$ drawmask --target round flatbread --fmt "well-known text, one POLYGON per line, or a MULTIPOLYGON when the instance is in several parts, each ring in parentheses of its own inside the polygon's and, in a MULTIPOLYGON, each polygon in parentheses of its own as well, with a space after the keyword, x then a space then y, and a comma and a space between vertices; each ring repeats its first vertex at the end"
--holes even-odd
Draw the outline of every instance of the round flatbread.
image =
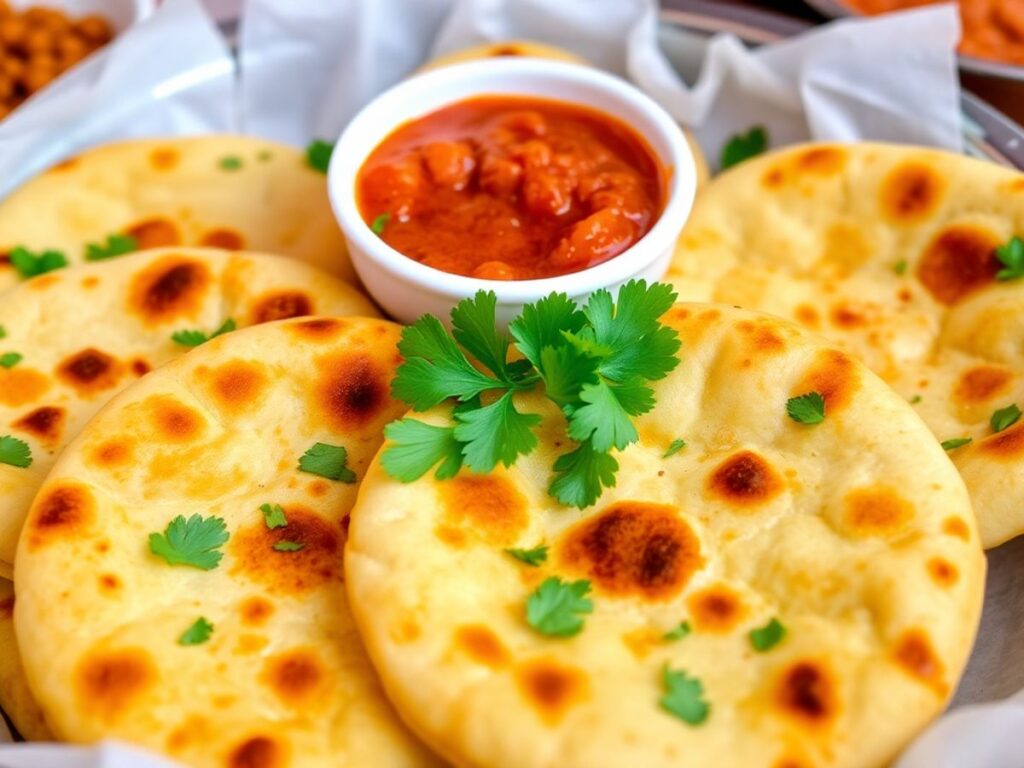
POLYGON ((347 609, 342 570, 347 518, 361 478, 381 442, 383 426, 400 414, 401 406, 389 397, 400 327, 383 320, 318 318, 282 321, 225 335, 152 373, 114 399, 66 449, 37 496, 17 553, 16 630, 29 680, 57 737, 79 743, 113 737, 147 747, 198 768, 428 766, 437 762, 404 731, 382 695, 347 609), (174 540, 173 519, 196 515, 217 544, 217 517, 226 525, 227 543, 213 548, 223 559, 209 562, 210 543, 163 545, 178 553, 191 552, 212 569, 178 565, 154 554, 153 534, 174 540), (194 635, 200 617, 213 625, 208 640, 194 635))
POLYGON ((0 573, 9 576, 22 521, 37 490, 61 450, 104 403, 143 374, 192 348, 172 339, 176 332, 191 329, 210 335, 230 319, 239 327, 289 317, 316 314, 378 316, 374 307, 356 288, 296 260, 276 256, 205 249, 158 249, 42 275, 6 292, 0 304, 0 355, 21 355, 10 367, 0 366, 0 433, 29 443, 32 465, 23 468, 0 462, 0 573))
POLYGON ((257 138, 233 135, 123 141, 91 149, 63 162, 30 181, 0 203, 0 291, 22 279, 10 262, 10 253, 20 245, 37 255, 48 249, 61 252, 70 265, 86 260, 90 243, 105 248, 111 235, 130 235, 139 249, 170 246, 204 246, 282 254, 308 262, 350 282, 356 281, 344 241, 329 204, 325 174, 311 168, 300 150, 257 138))
MULTIPOLYGON (((546 492, 554 459, 566 451, 565 418, 532 395, 521 399, 520 410, 543 413, 539 448, 506 471, 405 484, 389 479, 377 462, 369 470, 353 513, 345 565, 350 602, 368 650, 400 715, 440 753, 465 766, 752 766, 882 766, 945 706, 965 665, 980 615, 985 563, 963 481, 913 410, 859 362, 782 320, 725 307, 678 305, 663 319, 681 334, 683 357, 678 369, 655 385, 657 406, 636 421, 641 440, 620 453, 617 483, 586 511, 559 506, 546 492), (553 637, 534 630, 526 619, 526 604, 549 578, 590 582, 593 607, 577 636, 553 637), (787 416, 787 400, 812 390, 824 394, 828 416, 819 424, 798 423, 787 416), (545 562, 533 568, 505 551, 548 546, 545 562), (786 628, 782 641, 771 647, 773 618, 786 628), (677 438, 686 446, 666 457, 677 438)), ((443 411, 425 418, 443 424, 443 411)))
POLYGON ((715 180, 702 194, 683 233, 667 277, 684 299, 735 304, 793 319, 825 335, 864 361, 916 407, 939 441, 972 438, 973 443, 950 451, 971 494, 984 546, 991 547, 1024 532, 1024 422, 995 435, 989 421, 997 410, 1024 402, 1024 347, 1019 343, 1024 322, 1024 279, 1000 281, 996 249, 1024 232, 1024 175, 987 162, 938 151, 898 145, 803 145, 746 162, 715 180))
POLYGON ((23 738, 29 741, 47 741, 53 739, 40 710, 28 686, 16 640, 13 622, 14 598, 13 584, 5 579, 0 579, 0 707, 23 738))

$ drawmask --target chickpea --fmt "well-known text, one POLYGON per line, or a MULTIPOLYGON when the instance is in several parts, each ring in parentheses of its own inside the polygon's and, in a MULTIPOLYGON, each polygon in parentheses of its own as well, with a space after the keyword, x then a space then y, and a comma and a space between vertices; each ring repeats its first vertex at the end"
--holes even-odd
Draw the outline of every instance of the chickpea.
POLYGON ((15 88, 15 84, 13 80, 10 76, 4 74, 0 76, 0 103, 4 103, 11 99, 14 93, 15 88))
POLYGON ((67 34, 58 38, 56 46, 57 56, 62 68, 66 68, 83 59, 89 54, 90 48, 85 41, 73 34, 67 34))
POLYGON ((50 30, 43 27, 37 27, 29 29, 24 38, 23 48, 30 56, 39 52, 49 52, 53 50, 55 46, 55 38, 53 34, 50 30))
POLYGON ((26 67, 24 60, 12 55, 7 55, 0 59, 0 71, 12 80, 17 81, 23 76, 26 67))
POLYGON ((24 20, 18 16, 12 15, 0 19, 0 42, 7 48, 15 47, 21 44, 28 30, 28 26, 24 20))
POLYGON ((75 25, 76 31, 89 42, 96 43, 101 45, 109 42, 112 37, 111 29, 107 21, 103 18, 97 15, 90 15, 79 19, 75 25))

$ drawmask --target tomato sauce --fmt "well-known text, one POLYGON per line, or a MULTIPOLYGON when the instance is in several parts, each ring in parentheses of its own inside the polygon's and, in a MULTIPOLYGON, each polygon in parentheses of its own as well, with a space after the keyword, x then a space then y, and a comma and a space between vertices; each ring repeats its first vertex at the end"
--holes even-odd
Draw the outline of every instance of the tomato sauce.
POLYGON ((373 151, 359 172, 356 184, 360 214, 388 244, 411 259, 449 273, 498 280, 536 279, 575 272, 616 257, 644 236, 654 224, 662 209, 667 175, 648 145, 633 129, 610 115, 572 104, 538 98, 489 96, 462 101, 400 126, 373 151))

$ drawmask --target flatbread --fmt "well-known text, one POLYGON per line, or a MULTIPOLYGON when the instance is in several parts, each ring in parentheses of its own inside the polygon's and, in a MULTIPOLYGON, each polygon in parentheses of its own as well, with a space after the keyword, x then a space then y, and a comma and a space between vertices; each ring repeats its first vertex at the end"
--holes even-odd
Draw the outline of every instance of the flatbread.
POLYGON ((302 151, 251 136, 217 135, 124 141, 93 148, 56 166, 22 186, 0 204, 0 290, 19 282, 21 276, 9 265, 9 252, 19 245, 34 251, 57 248, 71 264, 83 261, 88 243, 104 244, 110 234, 132 234, 141 248, 182 245, 259 251, 291 256, 319 267, 349 282, 356 281, 343 238, 328 200, 325 175, 309 167, 302 151))
POLYGON ((29 741, 47 741, 53 739, 40 710, 28 686, 16 640, 13 622, 14 594, 13 584, 5 579, 0 579, 0 707, 23 738, 29 741))
POLYGON ((860 357, 915 406, 940 441, 969 437, 975 442, 950 453, 971 492, 984 546, 992 547, 1024 532, 1024 422, 996 436, 988 424, 993 411, 1024 400, 1024 347, 1020 343, 1024 320, 1024 280, 999 282, 994 248, 1024 233, 1024 175, 987 162, 933 150, 878 144, 801 146, 746 162, 717 179, 702 194, 683 233, 667 277, 685 299, 720 301, 795 319, 860 357))
POLYGON ((158 751, 196 768, 430 766, 438 763, 404 731, 383 697, 349 616, 341 571, 347 517, 359 486, 299 471, 296 463, 316 442, 346 447, 348 468, 360 479, 382 440, 382 427, 400 413, 388 390, 397 360, 398 326, 382 320, 316 318, 268 324, 220 337, 150 374, 113 400, 65 451, 41 489, 16 556, 16 628, 29 680, 57 737, 78 743, 113 737, 158 751), (221 516, 230 535, 220 564, 212 570, 172 566, 149 552, 146 539, 180 515, 221 516), (182 646, 178 638, 201 616, 213 624, 213 634, 204 644, 182 646), (288 525, 270 530, 259 508, 264 504, 282 505, 288 525), (278 551, 273 547, 287 541, 302 545, 298 551, 278 551))
POLYGON ((19 352, 24 358, 10 369, 0 367, 0 435, 9 434, 30 444, 34 463, 27 470, 0 463, 0 574, 10 575, 20 527, 33 497, 59 453, 105 402, 148 371, 189 350, 170 338, 175 331, 192 328, 212 333, 229 317, 240 326, 293 316, 316 314, 378 316, 374 307, 356 288, 296 260, 283 257, 207 249, 161 249, 45 274, 6 292, 0 302, 0 325, 7 333, 0 341, 0 353, 19 352))
MULTIPOLYGON (((564 418, 533 395, 521 399, 521 409, 544 413, 539 449, 506 471, 439 482, 431 474, 406 486, 387 477, 377 462, 370 468, 352 516, 345 568, 350 600, 369 652, 400 715, 437 750, 458 764, 483 767, 539 765, 582 766, 867 767, 885 765, 949 700, 967 659, 980 615, 985 564, 964 482, 911 408, 857 361, 784 321, 726 307, 678 305, 665 318, 682 336, 681 366, 656 386, 657 406, 637 422, 641 441, 620 454, 617 484, 585 511, 558 506, 546 492, 555 456, 566 450, 564 418), (527 595, 550 576, 592 581, 594 606, 581 633, 571 639, 542 636, 524 621, 527 595), (702 725, 690 725, 658 708, 665 665, 700 679, 711 714, 702 725), (813 427, 787 418, 787 399, 816 389, 825 393, 828 417, 813 427), (747 634, 775 617, 788 629, 780 645, 756 653, 747 634), (526 566, 502 550, 549 545, 548 560, 537 569, 526 566), (663 636, 686 620, 693 633, 673 642, 663 636), (687 446, 666 459, 665 450, 680 437, 687 446)), ((442 424, 443 411, 425 417, 442 424)))

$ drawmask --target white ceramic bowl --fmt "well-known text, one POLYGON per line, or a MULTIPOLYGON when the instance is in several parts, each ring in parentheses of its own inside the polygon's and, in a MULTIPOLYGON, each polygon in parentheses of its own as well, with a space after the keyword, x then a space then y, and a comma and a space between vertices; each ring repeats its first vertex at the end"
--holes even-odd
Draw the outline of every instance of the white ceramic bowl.
POLYGON ((693 157, 681 129, 659 105, 626 81, 589 67, 537 59, 501 58, 452 66, 423 74, 397 85, 371 102, 352 120, 337 143, 329 169, 329 191, 336 216, 343 231, 356 270, 371 295, 393 317, 408 324, 426 312, 447 320, 452 306, 481 289, 493 290, 498 298, 498 319, 502 326, 518 314, 522 306, 557 290, 579 300, 600 287, 614 289, 633 278, 658 281, 667 269, 675 243, 690 212, 697 185, 693 157), (445 273, 422 264, 393 249, 370 230, 358 211, 355 192, 357 173, 376 146, 399 125, 464 99, 488 94, 515 94, 560 100, 602 110, 626 122, 645 138, 669 174, 664 210, 652 230, 625 252, 603 263, 575 273, 543 279, 508 281, 488 280, 445 273))

